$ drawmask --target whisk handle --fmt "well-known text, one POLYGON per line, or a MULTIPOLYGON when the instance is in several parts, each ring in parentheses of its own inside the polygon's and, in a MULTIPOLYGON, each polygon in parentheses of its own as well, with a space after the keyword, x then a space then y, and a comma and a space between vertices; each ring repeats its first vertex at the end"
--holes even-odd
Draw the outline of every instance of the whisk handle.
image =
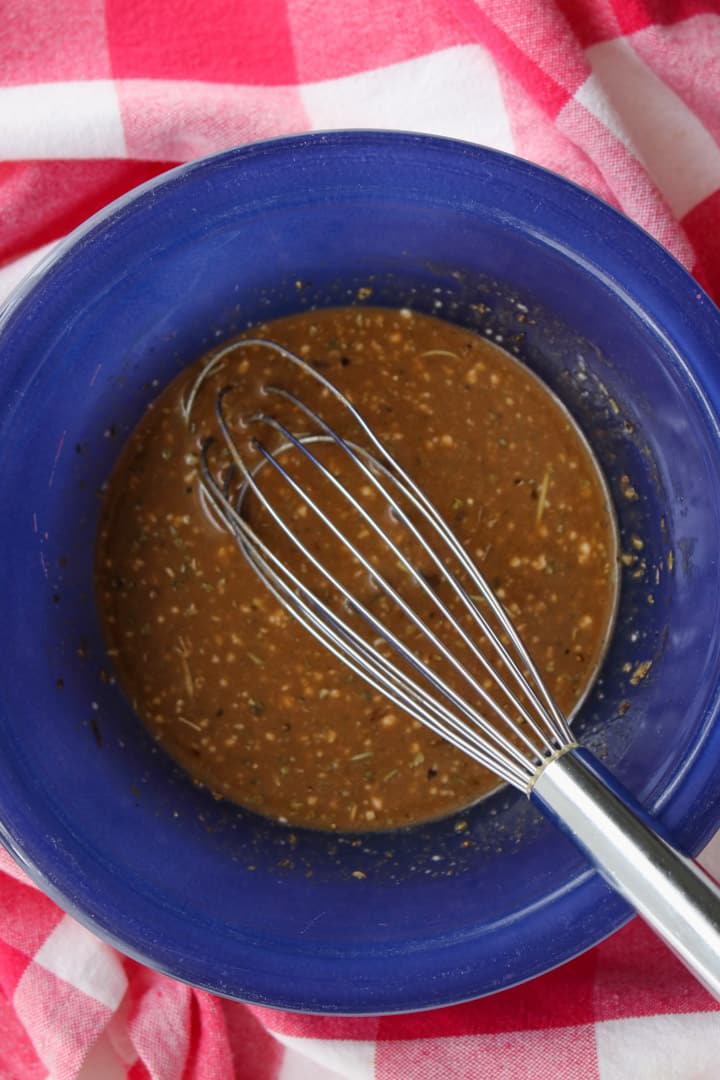
POLYGON ((716 999, 720 1000, 720 888, 700 866, 679 852, 656 832, 658 826, 592 755, 584 750, 570 750, 547 765, 536 779, 531 797, 581 848, 612 887, 633 906, 716 999))

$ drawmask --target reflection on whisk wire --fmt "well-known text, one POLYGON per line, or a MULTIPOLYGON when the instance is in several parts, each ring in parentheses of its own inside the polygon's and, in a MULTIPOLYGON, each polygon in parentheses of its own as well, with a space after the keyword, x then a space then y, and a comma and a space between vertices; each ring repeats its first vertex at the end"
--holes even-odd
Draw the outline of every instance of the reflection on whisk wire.
POLYGON ((349 425, 367 445, 341 435, 296 394, 274 384, 264 387, 267 398, 296 413, 303 430, 294 430, 269 410, 242 418, 260 462, 249 466, 229 418, 228 401, 243 386, 229 381, 215 395, 216 432, 203 438, 200 459, 200 488, 210 515, 232 534, 255 572, 283 607, 334 655, 396 705, 506 781, 528 794, 586 853, 606 878, 657 930, 715 996, 720 998, 720 891, 710 877, 656 834, 645 813, 589 753, 580 748, 543 682, 514 625, 490 585, 434 507, 380 441, 352 403, 314 367, 275 342, 249 338, 227 346, 210 359, 193 383, 184 408, 189 423, 198 393, 239 350, 258 348, 295 368, 341 406, 349 425), (364 602, 302 538, 278 500, 268 497, 264 480, 269 475, 279 479, 295 501, 285 505, 302 506, 368 577, 454 676, 450 679, 364 602), (360 518, 412 588, 399 589, 297 478, 291 461, 311 467, 336 494, 335 506, 347 506, 360 518), (388 515, 373 513, 355 493, 356 487, 330 469, 318 451, 326 446, 340 453, 349 470, 384 501, 388 515), (256 500, 299 557, 294 570, 249 520, 249 501, 256 500), (452 607, 381 522, 382 517, 400 527, 454 597, 452 607), (408 597, 414 593, 432 602, 442 617, 443 633, 439 635, 408 597), (228 468, 220 479, 210 457, 219 445, 239 477, 237 484, 228 468), (309 581, 302 563, 311 566, 324 589, 309 581), (270 432, 279 443, 269 448, 264 439, 270 432))

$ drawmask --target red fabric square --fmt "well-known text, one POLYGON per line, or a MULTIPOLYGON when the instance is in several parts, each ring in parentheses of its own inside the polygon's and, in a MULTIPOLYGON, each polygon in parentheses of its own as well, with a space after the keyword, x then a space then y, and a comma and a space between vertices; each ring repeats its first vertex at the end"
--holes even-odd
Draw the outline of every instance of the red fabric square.
MULTIPOLYGON (((0 1004, 6 998, 11 1000, 17 986, 31 961, 27 954, 3 942, 0 948, 0 1004)), ((0 1077, 4 1074, 0 1073, 0 1077)))
POLYGON ((16 1015, 12 1004, 0 994, 0 1076, 6 1080, 47 1080, 47 1070, 38 1059, 26 1032, 16 1015))
POLYGON ((25 955, 28 959, 33 957, 56 927, 63 917, 62 911, 38 890, 14 880, 2 878, 2 904, 0 910, 0 942, 25 955))
POLYGON ((582 69, 584 62, 573 45, 572 36, 559 10, 538 7, 538 19, 528 17, 526 12, 522 23, 517 22, 513 5, 508 5, 497 11, 497 0, 489 0, 482 8, 473 0, 455 0, 457 12, 465 23, 471 40, 481 41, 491 52, 495 60, 548 115, 555 117, 587 75, 582 69), (543 37, 552 42, 554 34, 554 55, 562 59, 562 64, 552 64, 542 41, 543 37), (563 51, 559 44, 563 39, 570 45, 563 51), (547 25, 543 25, 543 17, 547 20, 547 25))
POLYGON ((689 239, 700 256, 698 263, 693 267, 693 272, 701 284, 710 294, 716 303, 720 303, 720 191, 716 191, 686 215, 682 222, 689 239))
POLYGON ((585 48, 621 35, 622 31, 611 0, 557 0, 557 6, 564 15, 580 45, 585 48))
POLYGON ((105 30, 104 0, 63 0, 60 6, 57 0, 28 0, 24 3, 14 3, 11 11, 5 11, 0 36, 0 82, 5 86, 87 79, 101 79, 110 77, 110 61, 105 30))
POLYGON ((360 71, 372 70, 456 45, 473 42, 475 38, 455 15, 453 4, 436 0, 376 0, 372 3, 347 0, 333 9, 314 0, 287 0, 288 16, 291 28, 299 79, 304 82, 318 81, 350 75, 360 71))
POLYGON ((550 1029, 589 1024, 594 1020, 593 987, 595 952, 591 951, 558 969, 517 987, 471 1002, 436 1010, 380 1018, 377 1040, 400 1040, 550 1029))
POLYGON ((653 1015, 669 1015, 720 1010, 720 1007, 649 927, 638 918, 599 945, 595 951, 597 965, 595 979, 594 1009, 596 1021, 601 1021, 653 1015))
POLYGON ((250 1009, 240 1003, 226 1000, 220 1002, 225 1018, 229 1042, 233 1055, 234 1075, 238 1078, 246 1077, 255 1080, 275 1080, 279 1074, 284 1054, 283 1047, 256 1017, 250 1009))
POLYGON ((578 1028, 571 1027, 550 1031, 541 1030, 439 1039, 418 1039, 410 1043, 378 1043, 375 1061, 375 1080, 451 1080, 554 1080, 571 1077, 586 1080, 598 1080, 599 1073, 593 1025, 578 1028))
POLYGON ((296 79, 294 57, 287 18, 285 0, 229 3, 225 0, 203 0, 202 4, 189 0, 106 0, 108 41, 113 75, 118 78, 158 78, 263 85, 293 84, 296 79))
POLYGON ((717 0, 612 0, 622 33, 629 34, 649 26, 674 24, 698 14, 717 13, 717 0))
POLYGON ((0 163, 0 216, 4 225, 0 235, 0 264, 63 236, 117 197, 168 168, 167 163, 106 160, 91 161, 64 161, 22 162, 0 163))

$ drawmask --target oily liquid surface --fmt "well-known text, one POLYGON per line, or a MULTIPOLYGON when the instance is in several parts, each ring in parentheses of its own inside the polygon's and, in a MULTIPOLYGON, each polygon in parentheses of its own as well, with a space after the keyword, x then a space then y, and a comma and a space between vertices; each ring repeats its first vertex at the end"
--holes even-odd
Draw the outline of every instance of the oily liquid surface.
MULTIPOLYGON (((299 825, 331 829, 387 829, 438 817, 471 803, 498 785, 496 777, 397 709, 331 656, 285 613, 247 565, 233 538, 207 520, 198 491, 198 447, 203 436, 217 431, 213 395, 230 380, 238 384, 233 404, 238 417, 268 406, 261 387, 273 383, 305 393, 290 370, 265 350, 252 346, 232 353, 195 401, 190 428, 181 409, 201 364, 185 371, 163 391, 134 431, 107 486, 96 551, 96 590, 106 641, 124 691, 155 738, 200 784, 258 812, 299 825)), ((251 335, 270 338, 312 361, 327 378, 346 393, 452 527, 503 602, 563 712, 569 714, 586 690, 604 646, 615 602, 614 526, 594 464, 571 422, 544 387, 512 358, 476 335, 430 317, 385 309, 352 307, 305 313, 258 327, 251 335)), ((298 522, 312 539, 311 524, 298 522)))

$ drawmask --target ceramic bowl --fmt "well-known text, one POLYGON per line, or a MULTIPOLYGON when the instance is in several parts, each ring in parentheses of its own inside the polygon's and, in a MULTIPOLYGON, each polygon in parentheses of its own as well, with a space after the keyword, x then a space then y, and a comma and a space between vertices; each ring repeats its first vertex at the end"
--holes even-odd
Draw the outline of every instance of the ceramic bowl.
POLYGON ((296 1010, 359 1014, 421 1009, 488 994, 546 971, 598 942, 629 918, 628 909, 579 854, 520 794, 505 790, 462 814, 397 833, 331 835, 285 827, 213 798, 193 785, 150 740, 108 673, 93 596, 93 549, 99 493, 125 437, 161 386, 213 344, 257 321, 312 307, 353 302, 413 307, 475 328, 514 353, 542 376, 574 413, 605 471, 617 509, 625 565, 617 627, 598 682, 575 722, 580 735, 688 851, 697 851, 720 823, 718 688, 720 481, 718 428, 720 316, 693 279, 645 233, 587 192, 524 161, 472 145, 419 135, 354 131, 293 137, 237 149, 173 170, 109 206, 59 246, 15 293, 0 317, 0 556, 4 634, 0 657, 0 822, 3 842, 44 890, 77 919, 129 955, 185 981, 246 1001, 296 1010))

